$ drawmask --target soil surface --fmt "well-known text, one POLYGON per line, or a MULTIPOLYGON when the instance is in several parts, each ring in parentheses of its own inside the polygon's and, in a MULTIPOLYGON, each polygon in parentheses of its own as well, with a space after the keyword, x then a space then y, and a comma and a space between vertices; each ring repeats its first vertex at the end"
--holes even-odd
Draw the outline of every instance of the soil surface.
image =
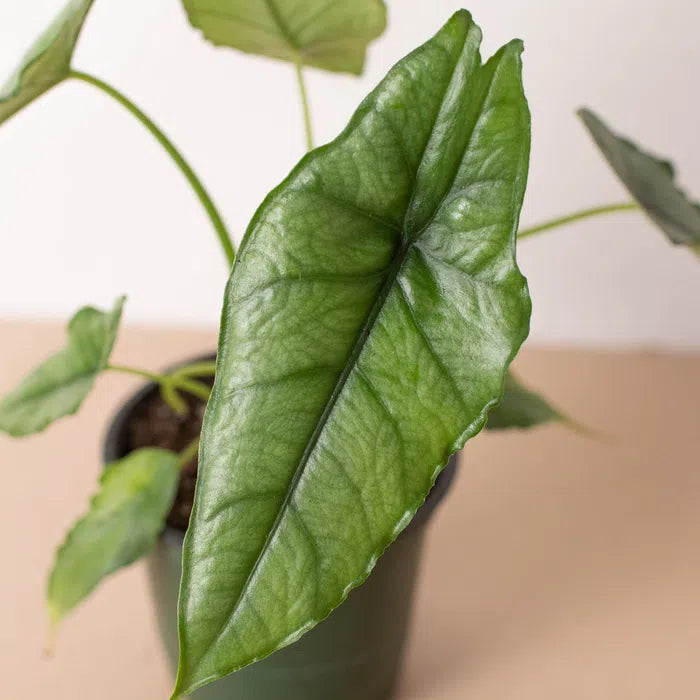
MULTIPOLYGON (((130 451, 142 447, 157 447, 180 452, 200 434, 205 407, 205 402, 182 391, 181 395, 188 405, 187 414, 181 416, 176 414, 164 401, 158 393, 141 403, 135 410, 127 428, 127 443, 130 451)), ((167 525, 183 532, 186 531, 192 510, 197 473, 198 461, 196 457, 182 468, 179 486, 172 509, 167 519, 167 525)), ((203 378, 201 382, 214 383, 203 378)))

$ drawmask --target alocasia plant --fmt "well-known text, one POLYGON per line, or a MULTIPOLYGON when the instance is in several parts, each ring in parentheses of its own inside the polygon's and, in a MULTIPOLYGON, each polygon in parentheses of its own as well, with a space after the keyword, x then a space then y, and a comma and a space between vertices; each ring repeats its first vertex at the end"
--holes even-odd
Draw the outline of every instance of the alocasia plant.
POLYGON ((243 51, 288 61, 295 65, 304 115, 307 149, 313 148, 312 126, 303 72, 305 65, 332 71, 362 74, 367 44, 384 32, 386 24, 386 10, 383 0, 308 0, 279 2, 281 0, 182 0, 191 24, 202 31, 205 37, 215 44, 226 46, 243 51))
MULTIPOLYGON (((0 430, 14 436, 31 434, 76 411, 102 371, 134 373, 158 384, 164 401, 178 414, 189 410, 183 392, 207 402, 211 391, 207 378, 217 376, 202 435, 199 486, 185 549, 180 608, 181 662, 175 696, 180 696, 291 643, 339 604, 369 573, 378 557, 413 517, 449 456, 482 428, 528 427, 565 417, 507 371, 527 332, 530 307, 526 284, 515 263, 515 241, 593 215, 642 208, 675 242, 699 250, 700 210, 675 186, 673 168, 613 133, 588 110, 581 113, 587 128, 636 201, 596 207, 517 231, 529 154, 529 116, 521 82, 520 42, 509 43, 483 64, 479 54, 480 32, 466 11, 457 12, 432 39, 397 64, 360 106, 339 138, 307 155, 262 204, 247 230, 227 288, 217 363, 198 362, 164 374, 110 363, 124 300, 107 312, 85 307, 69 323, 67 344, 0 402, 0 430)), ((180 452, 142 447, 107 467, 87 514, 78 521, 59 550, 47 593, 51 618, 56 623, 110 573, 147 552, 161 530, 183 466, 198 452, 199 438, 180 452)), ((294 63, 297 72, 309 147, 313 137, 302 67, 360 73, 368 43, 385 29, 385 8, 382 0, 182 0, 191 23, 214 43, 294 63)), ((190 165, 158 126, 125 95, 101 79, 72 67, 72 55, 93 0, 71 0, 0 92, 0 124, 65 79, 76 79, 100 89, 134 115, 167 151, 206 210, 229 264, 235 259, 233 243, 215 204, 190 165)))
POLYGON ((486 427, 491 430, 506 429, 516 427, 525 428, 557 420, 563 420, 562 414, 550 404, 540 396, 527 388, 510 371, 506 377, 503 397, 497 406, 490 411, 486 427))
POLYGON ((56 562, 49 579, 47 600, 51 622, 54 626, 108 574, 134 561, 149 551, 162 529, 177 488, 181 458, 166 449, 144 448, 133 452, 118 462, 107 466, 100 479, 99 490, 92 502, 88 513, 74 525, 56 556, 56 562))
POLYGON ((629 140, 614 133, 589 109, 581 109, 579 115, 607 160, 640 206, 665 233, 672 243, 689 247, 700 257, 700 205, 689 200, 687 196, 675 183, 675 169, 670 161, 658 158, 642 150, 629 140))
POLYGON ((42 430, 53 421, 76 412, 91 389, 98 374, 105 370, 115 341, 122 311, 123 299, 119 299, 111 312, 103 312, 91 307, 86 307, 77 312, 68 325, 68 341, 66 347, 43 363, 27 377, 18 388, 0 400, 0 430, 16 437, 28 435, 42 430))
POLYGON ((386 25, 386 9, 382 0, 354 0, 350 4, 345 0, 298 0, 293 2, 276 0, 182 0, 192 26, 202 30, 204 36, 215 44, 228 46, 247 52, 329 70, 358 74, 362 72, 367 44, 383 32, 386 25))
POLYGON ((289 643, 326 616, 368 575, 378 557, 412 518, 449 456, 483 427, 488 409, 499 401, 506 369, 528 332, 530 304, 525 283, 515 264, 515 238, 526 181, 530 137, 529 115, 520 80, 520 42, 509 44, 483 65, 479 55, 480 32, 465 11, 457 13, 433 39, 398 63, 360 106, 341 136, 310 154, 265 201, 248 228, 227 289, 214 389, 203 428, 197 497, 185 545, 180 606, 181 663, 176 694, 186 694, 289 643))
POLYGON ((94 0, 71 0, 55 20, 29 50, 14 73, 0 90, 0 124, 8 119, 24 107, 70 76, 72 56, 84 22, 94 0))

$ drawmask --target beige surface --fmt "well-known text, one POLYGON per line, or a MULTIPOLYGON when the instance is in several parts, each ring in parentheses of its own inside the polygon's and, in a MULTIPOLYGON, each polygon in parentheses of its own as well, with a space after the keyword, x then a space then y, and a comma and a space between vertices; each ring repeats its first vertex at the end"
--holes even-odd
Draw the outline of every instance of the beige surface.
MULTIPOLYGON (((700 491, 699 436, 700 358, 654 354, 618 354, 574 351, 529 351, 518 360, 524 374, 580 420, 608 432, 610 439, 596 442, 555 426, 531 432, 481 436, 469 444, 455 488, 433 525, 400 700, 636 700, 663 698, 697 700, 700 696, 700 491)), ((0 583, 0 697, 10 700, 165 700, 170 682, 158 647, 142 569, 138 565, 114 577, 63 625, 55 658, 44 658, 45 624, 42 600, 45 575, 63 531, 84 508, 99 470, 100 438, 113 410, 138 381, 116 376, 102 378, 78 417, 64 421, 37 438, 16 442, 0 436, 4 496, 0 509, 4 561, 0 583)), ((114 360, 155 368, 214 347, 214 334, 130 329, 123 333, 114 360)), ((11 386, 46 353, 60 344, 63 332, 53 325, 0 324, 0 392, 11 386)))

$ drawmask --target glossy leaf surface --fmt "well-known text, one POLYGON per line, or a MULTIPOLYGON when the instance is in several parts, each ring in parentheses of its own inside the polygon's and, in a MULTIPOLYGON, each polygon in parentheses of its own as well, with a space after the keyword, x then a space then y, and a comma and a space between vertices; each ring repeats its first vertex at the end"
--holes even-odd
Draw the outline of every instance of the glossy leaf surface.
POLYGON ((84 22, 94 0, 71 0, 65 8, 28 51, 16 71, 0 89, 0 124, 7 120, 25 106, 68 77, 71 67, 72 56, 84 22))
POLYGON ((462 10, 431 40, 397 64, 358 109, 344 132, 333 142, 310 153, 266 199, 249 226, 227 288, 214 389, 205 418, 195 509, 185 544, 180 609, 181 661, 176 695, 184 694, 291 643, 327 615, 367 576, 384 549, 411 520, 449 456, 483 427, 488 409, 500 399, 506 369, 528 331, 530 304, 525 281, 515 263, 515 236, 526 180, 529 150, 529 115, 521 84, 520 42, 508 44, 483 66, 479 55, 480 31, 462 10))
POLYGON ((486 427, 491 430, 500 430, 514 428, 528 428, 552 421, 563 420, 562 415, 542 396, 528 389, 515 377, 513 373, 509 372, 506 377, 503 397, 499 404, 490 411, 486 427))
POLYGON ((57 552, 55 564, 50 576, 47 596, 51 622, 55 624, 88 595, 107 575, 131 563, 149 551, 162 529, 174 498, 179 476, 179 456, 164 449, 144 448, 133 452, 123 459, 108 465, 101 477, 98 491, 92 500, 87 514, 76 523, 57 552))
POLYGON ((76 313, 68 324, 68 338, 66 347, 48 359, 36 369, 13 391, 0 400, 0 430, 16 437, 39 432, 59 418, 75 413, 91 389, 96 377, 107 365, 117 334, 124 298, 117 301, 113 310, 106 312, 90 307, 85 307, 76 313))
POLYGON ((690 200, 675 182, 675 169, 671 162, 659 158, 641 149, 631 141, 611 131, 603 121, 588 109, 582 109, 578 113, 594 140, 617 175, 635 199, 649 216, 666 234, 673 243, 688 246, 700 256, 700 205, 690 200))
POLYGON ((367 45, 383 32, 386 25, 386 9, 382 0, 257 0, 183 0, 191 24, 203 31, 204 36, 215 44, 227 46, 247 52, 317 67, 323 69, 361 74, 367 45))

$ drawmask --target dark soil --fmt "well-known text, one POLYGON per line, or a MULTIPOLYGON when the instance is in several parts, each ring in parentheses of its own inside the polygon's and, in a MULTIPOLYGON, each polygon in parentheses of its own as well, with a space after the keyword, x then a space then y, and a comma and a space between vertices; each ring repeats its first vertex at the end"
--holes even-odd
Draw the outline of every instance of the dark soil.
MULTIPOLYGON (((181 451, 200 434, 205 407, 204 401, 185 393, 180 394, 187 403, 189 409, 186 415, 178 415, 164 402, 159 393, 155 393, 136 408, 127 427, 127 442, 129 451, 143 447, 159 447, 177 452, 181 451)), ((187 529, 192 510, 198 462, 195 458, 182 468, 179 486, 172 509, 167 519, 167 525, 183 532, 187 529)))

